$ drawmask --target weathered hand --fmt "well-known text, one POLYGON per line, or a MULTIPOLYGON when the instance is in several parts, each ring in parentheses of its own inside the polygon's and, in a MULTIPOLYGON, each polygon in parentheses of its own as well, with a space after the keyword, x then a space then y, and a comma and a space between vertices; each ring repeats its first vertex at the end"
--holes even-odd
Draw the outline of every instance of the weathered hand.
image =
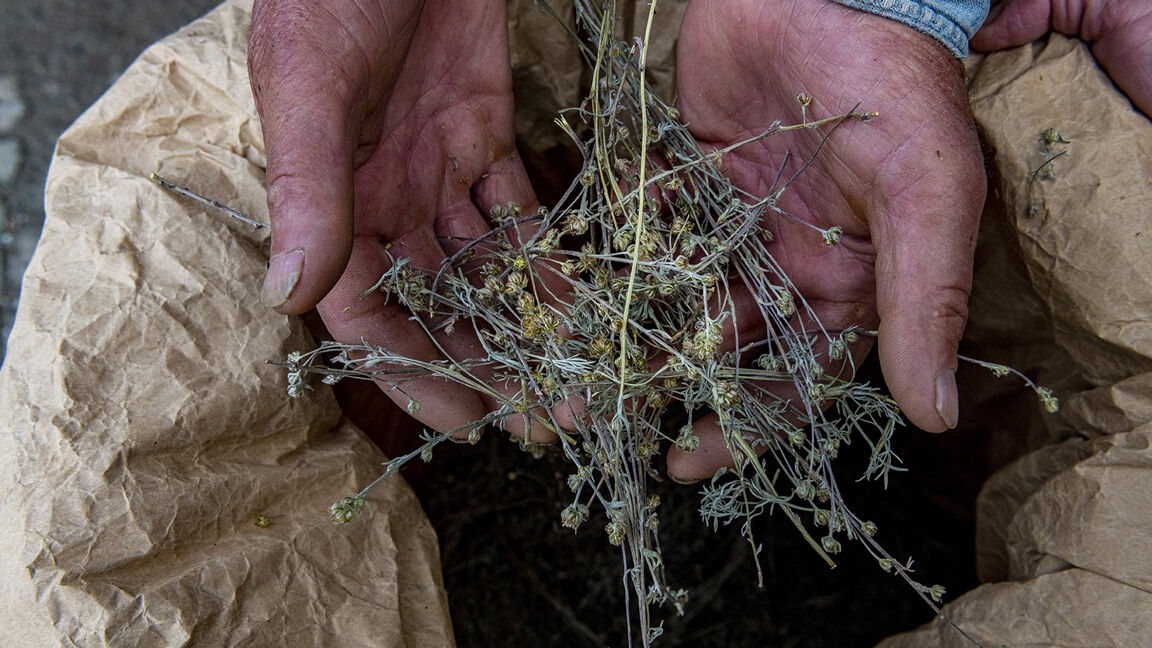
POLYGON ((985 24, 970 42, 978 50, 989 51, 1020 45, 1039 38, 1051 29, 1070 36, 1076 36, 1091 44, 1096 59, 1108 72, 1113 80, 1145 115, 1152 116, 1152 0, 1105 0, 1101 2, 1041 0, 1005 0, 993 10, 985 24))
MULTIPOLYGON (((262 296, 266 304, 286 313, 301 313, 317 305, 330 332, 339 342, 383 344, 410 357, 429 360, 441 356, 406 308, 378 293, 360 298, 390 266, 390 258, 409 258, 414 267, 435 270, 452 249, 451 237, 472 238, 491 229, 483 216, 492 204, 515 202, 531 210, 537 202, 514 148, 513 111, 504 0, 336 0, 321 3, 304 0, 257 0, 254 9, 249 62, 253 90, 261 113, 268 155, 268 196, 273 228, 271 261, 262 296)), ((402 388, 423 405, 415 416, 430 426, 443 431, 464 425, 497 408, 495 400, 435 378, 406 381, 402 388)), ((470 326, 459 326, 453 335, 440 334, 437 341, 455 358, 483 355, 470 326)), ((404 406, 409 397, 392 392, 393 399, 404 406)), ((521 418, 509 417, 509 427, 516 428, 521 418)))
MULTIPOLYGON (((779 206, 794 217, 827 228, 838 225, 844 232, 839 246, 829 248, 817 233, 778 215, 763 223, 775 236, 769 248, 829 331, 856 326, 879 329, 880 364, 893 395, 913 424, 931 432, 953 427, 957 422, 956 349, 965 324, 975 238, 987 183, 960 67, 942 45, 901 24, 823 0, 712 0, 690 4, 683 22, 678 51, 679 108, 692 133, 706 147, 722 147, 764 132, 776 119, 786 124, 800 120, 799 93, 811 95, 808 117, 845 114, 861 101, 861 109, 880 113, 874 122, 844 124, 816 155, 823 131, 814 130, 770 137, 724 156, 724 169, 737 185, 757 196, 766 195, 788 150, 791 155, 786 177, 815 154, 812 163, 781 198, 779 206)), ((668 471, 679 480, 702 479, 732 461, 714 419, 697 425, 700 447, 692 454, 671 449, 668 471)))

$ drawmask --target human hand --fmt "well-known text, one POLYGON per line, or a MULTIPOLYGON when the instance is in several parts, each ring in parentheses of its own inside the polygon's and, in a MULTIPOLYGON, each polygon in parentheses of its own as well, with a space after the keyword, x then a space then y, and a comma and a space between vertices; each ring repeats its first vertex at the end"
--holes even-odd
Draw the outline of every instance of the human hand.
MULTIPOLYGON (((436 270, 459 239, 471 239, 491 229, 484 216, 493 204, 517 203, 530 210, 537 202, 514 146, 511 73, 508 55, 506 10, 504 0, 390 0, 360 1, 256 0, 253 12, 249 64, 252 87, 262 119, 268 157, 267 182, 272 225, 271 261, 261 298, 283 313, 303 313, 315 305, 337 342, 381 344, 414 359, 433 360, 442 356, 405 307, 377 292, 361 297, 391 267, 391 258, 409 258, 413 267, 436 270)), ((408 380, 388 395, 403 406, 412 398, 422 405, 414 416, 441 432, 463 426, 498 408, 497 399, 432 377, 408 380)), ((484 355, 470 326, 458 326, 453 334, 438 333, 435 341, 455 359, 484 355)), ((522 417, 508 417, 508 429, 523 434, 522 417)))
POLYGON ((1024 44, 1041 37, 1051 29, 1070 36, 1077 36, 1091 45, 1094 56, 1118 86, 1145 115, 1152 116, 1152 0, 1105 0, 1101 2, 1040 0, 1006 0, 993 9, 984 25, 971 40, 972 47, 982 51, 992 51, 1024 44))
MULTIPOLYGON (((823 132, 802 130, 795 137, 773 136, 724 155, 724 170, 734 183, 758 197, 766 195, 788 150, 795 166, 813 157, 812 163, 781 197, 778 207, 795 217, 823 228, 842 227, 841 244, 829 248, 817 234, 777 214, 765 220, 774 237, 769 249, 828 330, 878 327, 880 362, 891 392, 909 419, 923 429, 937 432, 957 425, 958 407, 955 379, 956 351, 966 320, 975 240, 987 183, 960 66, 941 44, 901 24, 823 0, 716 0, 689 4, 682 26, 678 51, 679 108, 683 120, 705 148, 719 148, 764 132, 774 120, 799 121, 798 93, 811 95, 808 115, 829 116, 846 113, 857 103, 880 115, 872 124, 844 126, 817 152, 823 132)), ((731 460, 715 417, 696 424, 700 447, 690 454, 673 448, 668 457, 668 472, 680 481, 703 479, 731 460)), ((861 356, 869 345, 861 341, 853 352, 861 356)))

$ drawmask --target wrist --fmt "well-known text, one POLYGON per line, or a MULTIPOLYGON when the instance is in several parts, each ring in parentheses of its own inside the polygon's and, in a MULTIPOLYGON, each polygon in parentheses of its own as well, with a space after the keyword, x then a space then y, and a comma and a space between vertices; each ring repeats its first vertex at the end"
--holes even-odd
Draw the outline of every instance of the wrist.
POLYGON ((990 0, 832 0, 840 4, 888 18, 909 26, 933 38, 958 58, 962 58, 968 54, 968 43, 987 16, 990 6, 990 0))

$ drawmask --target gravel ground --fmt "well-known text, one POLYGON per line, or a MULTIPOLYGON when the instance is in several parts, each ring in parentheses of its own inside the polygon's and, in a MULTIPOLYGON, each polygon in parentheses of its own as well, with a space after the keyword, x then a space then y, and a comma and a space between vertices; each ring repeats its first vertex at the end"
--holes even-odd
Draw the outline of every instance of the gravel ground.
POLYGON ((0 0, 0 326, 5 348, 19 297, 21 278, 35 248, 43 223, 43 185, 56 138, 114 81, 145 47, 214 7, 216 0, 121 0, 102 4, 77 0, 0 0))

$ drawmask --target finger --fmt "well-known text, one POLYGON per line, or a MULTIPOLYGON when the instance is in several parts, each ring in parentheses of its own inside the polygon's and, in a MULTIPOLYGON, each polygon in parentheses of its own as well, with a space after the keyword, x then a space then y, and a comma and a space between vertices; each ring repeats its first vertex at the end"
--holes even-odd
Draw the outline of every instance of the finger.
MULTIPOLYGON (((335 287, 317 306, 330 332, 337 341, 358 345, 362 341, 394 351, 402 350, 405 357, 423 361, 435 361, 444 359, 436 345, 419 324, 411 320, 412 312, 399 303, 396 296, 375 292, 364 294, 392 265, 382 246, 373 237, 358 237, 345 272, 335 287)), ((425 424, 441 432, 462 428, 484 416, 486 409, 476 391, 442 378, 422 375, 395 379, 394 386, 378 380, 380 387, 391 399, 425 424)), ((394 258, 408 258, 414 268, 436 267, 442 255, 430 230, 421 227, 393 242, 390 250, 394 258)))
POLYGON ((672 480, 682 484, 692 484, 712 476, 721 468, 733 468, 734 462, 726 438, 719 424, 718 417, 714 412, 701 420, 693 423, 692 432, 699 440, 698 446, 690 451, 682 450, 674 445, 670 446, 667 457, 667 473, 672 480))
MULTIPOLYGON (((517 403, 533 402, 539 398, 538 386, 528 381, 497 378, 497 372, 505 373, 488 364, 472 367, 471 372, 475 378, 496 392, 483 394, 481 398, 487 411, 494 412, 510 404, 514 408, 517 403)), ((483 221, 478 210, 469 204, 468 209, 456 209, 450 214, 442 214, 437 223, 437 235, 445 249, 450 253, 462 248, 469 242, 490 231, 488 224, 483 221)), ((536 408, 521 414, 510 414, 497 421, 498 426, 513 435, 535 443, 547 443, 555 440, 555 434, 548 430, 537 418, 547 416, 541 409, 536 408)), ((488 355, 476 334, 472 322, 464 321, 453 326, 453 332, 440 337, 441 344, 451 353, 460 357, 482 358, 488 355)), ((474 323, 483 328, 485 323, 481 320, 474 323)))
MULTIPOLYGON (((489 214, 494 206, 516 205, 520 207, 521 218, 538 213, 539 203, 517 152, 513 151, 497 156, 484 175, 471 189, 471 209, 458 210, 451 218, 441 216, 437 221, 436 229, 442 240, 455 241, 452 245, 458 246, 482 236, 501 224, 488 222, 481 214, 489 214)), ((486 370, 477 376, 486 381, 502 396, 485 395, 484 400, 489 409, 493 411, 509 403, 535 402, 549 395, 542 393, 542 386, 534 380, 496 380, 493 370, 486 370)), ((547 409, 537 407, 520 414, 505 416, 499 425, 509 433, 533 443, 550 443, 556 440, 556 434, 543 423, 549 419, 547 409)), ((556 305, 556 296, 562 280, 552 268, 557 264, 545 259, 538 259, 533 262, 531 269, 532 284, 529 289, 539 299, 538 308, 547 308, 549 304, 556 305)), ((528 221, 506 231, 512 245, 521 246, 539 230, 539 221, 528 221)))
POLYGON ((350 85, 350 74, 338 68, 339 57, 312 43, 313 39, 286 35, 275 11, 260 12, 253 24, 251 55, 249 61, 251 83, 260 113, 267 154, 268 200, 272 224, 271 259, 260 297, 265 304, 285 313, 301 313, 313 307, 339 279, 352 247, 352 171, 354 148, 349 122, 356 88, 350 85))
MULTIPOLYGON (((1152 9, 1143 9, 1144 13, 1134 17, 1098 35, 1093 44, 1092 51, 1098 61, 1108 72, 1112 79, 1127 95, 1139 110, 1147 116, 1152 116, 1152 35, 1152 9)), ((1081 34, 1085 40, 1094 40, 1081 34)), ((1126 7, 1137 11, 1134 7, 1126 7)))
MULTIPOLYGON (((494 206, 506 206, 512 204, 520 206, 521 219, 540 213, 540 205, 530 180, 517 152, 514 150, 493 162, 488 171, 472 188, 472 200, 482 214, 488 215, 494 206)), ((560 260, 551 257, 535 259, 532 268, 533 286, 537 295, 545 302, 558 307, 567 301, 566 297, 570 292, 570 287, 559 271, 560 260)), ((522 246, 539 232, 541 220, 529 220, 507 230, 508 238, 514 246, 522 246)), ((486 228, 501 226, 505 223, 486 222, 486 228)))
POLYGON ((891 393, 911 422, 926 431, 939 432, 957 425, 958 405, 955 377, 957 347, 967 319, 967 299, 971 289, 973 256, 980 214, 987 188, 980 151, 972 125, 960 123, 939 135, 937 154, 910 147, 902 162, 904 172, 919 168, 921 176, 901 193, 880 192, 881 197, 869 221, 876 247, 876 306, 880 320, 878 346, 882 371, 891 393))
POLYGON ((993 51, 1021 45, 1042 37, 1050 28, 1052 4, 1050 0, 1007 0, 993 8, 984 24, 969 42, 973 48, 980 51, 993 51))
POLYGON ((492 205, 520 204, 525 215, 534 213, 538 209, 539 204, 526 171, 516 150, 498 151, 484 176, 476 181, 471 190, 471 197, 479 209, 486 214, 492 205))
POLYGON ((570 394, 562 401, 554 405, 551 409, 552 418, 562 430, 571 432, 579 429, 579 423, 586 409, 586 401, 582 396, 574 394, 570 394))
MULTIPOLYGON (((814 310, 812 314, 802 311, 798 312, 792 325, 794 331, 814 336, 813 354, 818 357, 824 376, 849 379, 872 346, 873 338, 861 336, 856 343, 845 343, 843 358, 836 359, 829 352, 830 344, 829 337, 838 337, 837 331, 862 322, 851 321, 860 314, 860 304, 816 303, 808 305, 814 310), (824 335, 818 322, 823 322, 829 336, 824 335)), ((670 477, 680 483, 692 483, 712 476, 720 468, 733 468, 735 464, 729 440, 717 414, 710 413, 694 422, 692 432, 699 440, 699 446, 690 452, 673 445, 668 451, 667 470, 670 477)), ((767 405, 783 402, 798 404, 804 401, 791 379, 745 384, 748 393, 767 405)), ((805 426, 804 417, 798 410, 780 420, 777 429, 764 428, 761 433, 784 435, 788 429, 805 426)), ((754 327, 749 322, 759 322, 762 328, 764 319, 760 311, 752 312, 747 306, 739 307, 742 299, 735 299, 740 321, 738 328, 747 331, 754 327)), ((782 354, 778 342, 758 348, 746 361, 762 353, 782 354)), ((777 415, 769 415, 770 408, 761 409, 758 426, 777 415)), ((752 443, 755 439, 747 439, 759 456, 768 449, 768 445, 752 443)), ((725 343, 721 352, 735 348, 725 343)), ((749 409, 759 407, 752 403, 741 407, 749 409)))
POLYGON ((1066 5, 1045 0, 1019 0, 1004 3, 993 9, 987 21, 970 42, 974 48, 983 51, 991 51, 1021 45, 1041 37, 1050 29, 1093 43, 1093 53, 1098 61, 1138 108, 1147 115, 1152 115, 1152 40, 1147 37, 1152 26, 1152 13, 1135 3, 1115 3, 1092 7, 1084 7, 1077 3, 1066 5))

